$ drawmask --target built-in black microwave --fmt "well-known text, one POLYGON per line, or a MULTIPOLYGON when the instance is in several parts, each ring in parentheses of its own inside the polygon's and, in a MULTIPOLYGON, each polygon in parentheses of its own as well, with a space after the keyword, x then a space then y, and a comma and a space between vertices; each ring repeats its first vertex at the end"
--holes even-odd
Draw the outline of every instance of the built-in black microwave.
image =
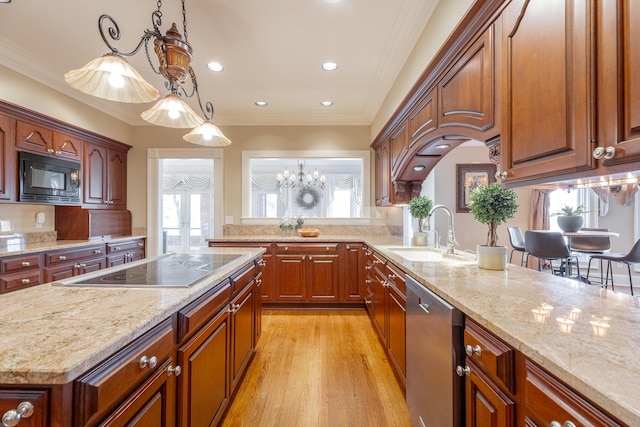
POLYGON ((19 152, 19 201, 40 204, 80 205, 81 201, 81 166, 79 162, 75 162, 70 160, 24 152, 19 152))

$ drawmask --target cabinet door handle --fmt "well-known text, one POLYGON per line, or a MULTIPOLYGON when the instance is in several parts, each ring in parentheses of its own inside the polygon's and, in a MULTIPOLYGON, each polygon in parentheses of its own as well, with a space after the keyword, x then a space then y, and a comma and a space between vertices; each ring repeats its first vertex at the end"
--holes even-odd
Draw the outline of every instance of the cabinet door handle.
POLYGON ((26 278, 24 279, 22 279, 21 282, 23 284, 29 284, 31 282, 30 279, 26 278))
POLYGON ((167 369, 167 374, 168 376, 175 375, 176 377, 180 375, 181 373, 181 368, 178 364, 174 367, 170 365, 167 369))
POLYGON ((157 366, 158 360, 156 356, 153 356, 149 358, 145 355, 143 355, 140 359, 139 363, 139 367, 142 369, 148 367, 151 369, 155 368, 157 366))
POLYGON ((461 366, 457 366, 456 369, 456 373, 457 375, 462 377, 466 375, 470 375, 471 370, 470 369, 468 366, 463 367, 461 366))
POLYGON ((29 267, 31 265, 30 262, 26 261, 22 261, 24 262, 21 262, 21 266, 24 267, 29 267))
POLYGON ((25 401, 18 405, 17 409, 13 409, 8 411, 3 415, 2 420, 3 426, 10 427, 17 426, 21 419, 28 418, 32 416, 34 412, 34 406, 31 402, 25 401))

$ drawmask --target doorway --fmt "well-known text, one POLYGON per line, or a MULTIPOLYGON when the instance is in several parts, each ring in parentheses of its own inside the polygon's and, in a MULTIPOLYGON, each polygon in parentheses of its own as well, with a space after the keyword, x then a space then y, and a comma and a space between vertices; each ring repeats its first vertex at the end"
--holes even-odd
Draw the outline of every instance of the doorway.
POLYGON ((208 246, 207 239, 220 236, 222 228, 222 150, 213 149, 149 149, 148 154, 148 202, 147 225, 147 256, 153 256, 168 252, 182 252, 208 246))

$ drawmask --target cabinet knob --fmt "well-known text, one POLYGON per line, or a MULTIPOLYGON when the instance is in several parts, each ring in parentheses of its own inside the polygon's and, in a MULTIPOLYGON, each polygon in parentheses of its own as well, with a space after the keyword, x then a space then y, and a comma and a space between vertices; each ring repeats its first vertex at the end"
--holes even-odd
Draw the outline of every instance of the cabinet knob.
POLYGON ((288 246, 285 246, 284 250, 287 251, 289 250, 288 246))
POLYGON ((54 154, 55 152, 56 151, 52 148, 48 148, 50 149, 47 149, 47 152, 50 154, 54 154))
POLYGON ((474 354, 478 356, 480 356, 482 352, 481 347, 478 345, 472 347, 471 345, 466 345, 465 347, 465 351, 468 356, 473 356, 474 354))
POLYGON ((365 266, 365 270, 370 270, 372 267, 373 266, 367 265, 365 266))
POLYGON ((140 242, 138 242, 137 245, 139 247, 143 247, 144 245, 144 243, 140 242))
POLYGON ((32 416, 34 412, 34 407, 32 403, 27 401, 23 401, 18 405, 17 409, 13 409, 8 411, 4 414, 2 418, 2 422, 4 427, 10 427, 17 426, 21 419, 28 418, 32 416))
POLYGON ((116 251, 118 251, 122 249, 118 246, 115 246, 113 249, 116 251))
POLYGON ((62 261, 63 261, 67 259, 67 257, 65 255, 61 255, 57 258, 62 261))
POLYGON ((74 267, 75 269, 79 269, 81 268, 81 264, 77 263, 79 264, 75 264, 74 267))
POLYGON ((330 247, 328 245, 326 248, 326 251, 330 251, 330 247))
POLYGON ((309 260, 312 260, 314 258, 311 256, 309 256, 309 260))
POLYGON ((99 249, 97 249, 92 252, 95 254, 100 254, 103 252, 99 249))
POLYGON ((471 370, 470 369, 468 366, 463 367, 461 366, 457 366, 456 369, 456 374, 461 377, 470 375, 471 370))
POLYGON ((263 260, 265 259, 263 259, 259 261, 258 264, 261 267, 265 267, 266 265, 266 261, 263 260))
POLYGON ((170 365, 167 369, 167 374, 168 376, 175 375, 176 377, 180 375, 182 370, 180 366, 178 365, 174 367, 170 365))
POLYGON ((23 284, 28 284, 30 283, 30 279, 26 278, 24 279, 22 279, 21 282, 23 284))
POLYGON ((260 279, 256 279, 256 285, 259 286, 262 284, 262 280, 260 279))
POLYGON ((29 267, 31 265, 30 262, 26 261, 22 261, 24 262, 21 262, 21 266, 24 267, 29 267))
POLYGON ((507 171, 497 171, 495 174, 495 178, 498 180, 503 180, 507 179, 508 174, 507 171))
POLYGON ((393 279, 397 278, 397 275, 392 273, 388 275, 388 277, 389 279, 393 279))
POLYGON ((612 146, 607 146, 609 147, 597 147, 594 149, 592 154, 595 159, 612 159, 615 157, 616 153, 616 148, 612 146))
POLYGON ((368 279, 366 279, 365 282, 366 283, 368 284, 374 282, 372 280, 368 279))
POLYGON ((153 356, 149 358, 145 355, 143 355, 140 359, 139 363, 139 367, 142 369, 148 367, 151 369, 155 368, 157 366, 158 360, 156 356, 153 356))
POLYGON ((555 420, 554 420, 550 423, 550 427, 576 427, 576 424, 571 421, 566 421, 562 424, 559 422, 555 420))

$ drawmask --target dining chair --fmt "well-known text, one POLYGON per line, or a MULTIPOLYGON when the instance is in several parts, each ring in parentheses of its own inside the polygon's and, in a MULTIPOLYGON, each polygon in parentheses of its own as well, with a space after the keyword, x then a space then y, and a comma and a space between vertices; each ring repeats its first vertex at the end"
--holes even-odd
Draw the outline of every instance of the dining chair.
MULTIPOLYGON (((522 252, 521 261, 521 267, 525 262, 525 256, 527 253, 525 249, 525 239, 521 230, 520 227, 508 227, 509 238, 512 249, 510 256, 509 263, 512 263, 512 259, 514 251, 518 251, 522 252)), ((527 257, 527 264, 528 262, 528 255, 527 257)))
MULTIPOLYGON (((611 244, 610 237, 594 236, 572 236, 569 241, 570 250, 575 253, 589 255, 587 278, 589 278, 592 262, 595 259, 591 256, 610 252, 611 248, 611 244)), ((584 227, 579 230, 582 231, 603 231, 608 232, 609 228, 592 228, 584 227)), ((603 260, 599 258, 600 264, 600 283, 602 284, 604 280, 603 277, 603 260)))
POLYGON ((525 249, 528 254, 538 258, 538 271, 541 271, 541 260, 545 260, 549 262, 551 266, 551 272, 558 275, 569 276, 573 265, 577 267, 578 278, 580 278, 580 270, 577 256, 572 255, 561 232, 542 230, 529 230, 525 232, 525 249), (556 260, 560 260, 560 266, 555 270, 552 263, 556 260))
MULTIPOLYGON (((633 287, 631 271, 631 264, 640 264, 640 239, 638 239, 628 253, 612 253, 592 255, 592 258, 603 260, 607 262, 606 278, 604 284, 605 289, 608 285, 610 279, 613 291, 614 290, 612 262, 627 264, 631 295, 633 295, 633 287)), ((589 271, 587 274, 587 281, 589 278, 589 271)))

